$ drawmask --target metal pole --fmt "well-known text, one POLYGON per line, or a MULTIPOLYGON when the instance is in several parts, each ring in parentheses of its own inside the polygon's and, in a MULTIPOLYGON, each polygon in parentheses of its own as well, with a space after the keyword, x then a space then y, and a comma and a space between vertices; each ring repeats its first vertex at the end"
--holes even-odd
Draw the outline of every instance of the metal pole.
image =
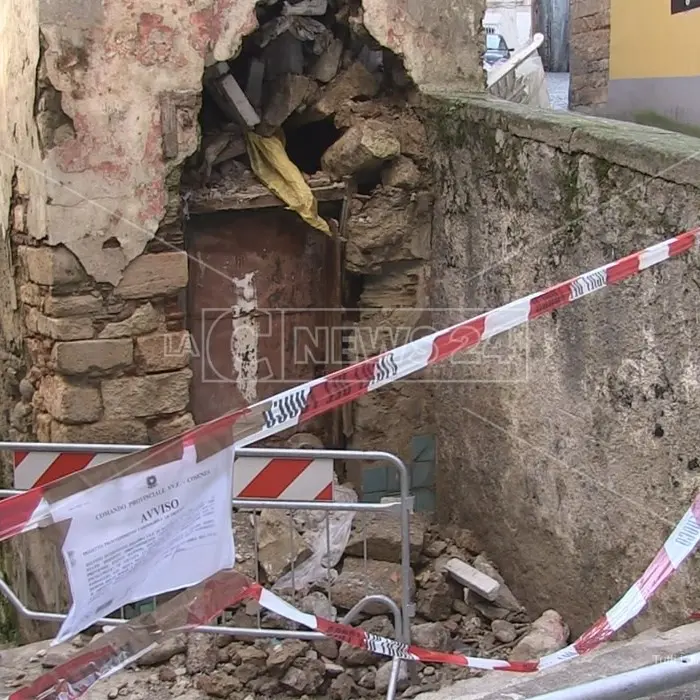
POLYGON ((635 700, 700 680, 700 652, 644 667, 631 671, 534 697, 532 700, 635 700))

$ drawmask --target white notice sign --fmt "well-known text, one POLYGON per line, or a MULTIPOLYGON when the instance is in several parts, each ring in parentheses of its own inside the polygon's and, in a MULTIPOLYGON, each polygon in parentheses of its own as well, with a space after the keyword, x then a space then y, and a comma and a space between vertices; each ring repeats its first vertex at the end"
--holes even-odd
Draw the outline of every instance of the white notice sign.
POLYGON ((72 519, 62 550, 73 599, 73 605, 54 643, 58 644, 74 636, 97 620, 131 602, 194 585, 223 569, 232 568, 235 560, 231 513, 233 448, 228 448, 200 462, 196 462, 194 448, 187 447, 181 460, 95 486, 62 502, 60 508, 67 508, 72 519))

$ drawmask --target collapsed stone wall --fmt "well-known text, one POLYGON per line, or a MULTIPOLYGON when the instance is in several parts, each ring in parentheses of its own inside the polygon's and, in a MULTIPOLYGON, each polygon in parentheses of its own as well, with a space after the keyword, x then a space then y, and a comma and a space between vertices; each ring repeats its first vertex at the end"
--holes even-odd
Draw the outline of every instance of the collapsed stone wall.
POLYGON ((570 39, 570 108, 579 111, 593 113, 601 113, 607 103, 610 55, 610 0, 571 0, 570 39))
MULTIPOLYGON (((15 0, 2 4, 4 63, 0 77, 7 121, 0 125, 2 144, 14 158, 0 157, 0 238, 7 275, 2 275, 4 377, 11 385, 3 396, 3 437, 12 439, 142 443, 190 427, 190 380, 181 301, 188 279, 183 239, 180 175, 184 161, 198 149, 202 82, 205 65, 235 58, 244 38, 257 28, 256 0, 209 0, 175 3, 164 13, 161 1, 143 0, 127 6, 112 0, 88 7, 76 0, 30 6, 15 0)), ((387 171, 378 196, 355 195, 348 230, 351 265, 368 279, 359 297, 367 308, 362 323, 379 322, 381 304, 423 305, 430 218, 429 183, 406 158, 414 158, 409 144, 420 138, 421 123, 405 119, 402 103, 345 103, 343 131, 379 116, 398 128, 403 158, 387 171), (412 232, 414 239, 402 241, 399 232, 412 232)), ((401 57, 415 83, 461 82, 478 88, 483 81, 476 46, 484 2, 469 3, 466 27, 462 9, 445 2, 422 6, 378 0, 351 3, 373 37, 401 57)), ((18 566, 9 575, 25 603, 50 610, 63 608, 66 600, 56 553, 38 538, 22 538, 12 559, 18 566)), ((354 423, 368 427, 352 436, 352 445, 398 450, 405 454, 412 434, 406 414, 421 420, 421 393, 402 388, 400 400, 410 405, 402 415, 388 398, 367 400, 354 423), (395 415, 393 441, 384 441, 378 428, 380 412, 395 415)), ((427 162, 423 145, 415 160, 427 162)))
MULTIPOLYGON (((437 366, 433 377, 446 380, 434 409, 441 455, 438 483, 439 516, 475 529, 531 614, 554 605, 578 633, 600 616, 646 568, 698 489, 700 404, 699 397, 698 256, 696 251, 527 325, 526 345, 506 347, 505 360, 518 363, 519 375, 507 376, 502 366, 490 364, 477 384, 467 364, 437 366)), ((437 98, 431 103, 437 183, 443 195, 437 203, 433 240, 432 306, 494 308, 697 226, 700 201, 700 141, 659 130, 569 114, 544 114, 518 105, 451 95, 437 98)), ((689 561, 652 603, 650 613, 633 626, 685 620, 696 599, 697 565, 689 561)), ((439 315, 442 326, 462 320, 447 312, 439 315)))

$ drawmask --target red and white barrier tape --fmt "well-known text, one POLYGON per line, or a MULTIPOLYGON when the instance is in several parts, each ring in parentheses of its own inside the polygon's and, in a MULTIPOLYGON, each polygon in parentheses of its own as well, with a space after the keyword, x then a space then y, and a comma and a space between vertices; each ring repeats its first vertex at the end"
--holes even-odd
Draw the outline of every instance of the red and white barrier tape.
MULTIPOLYGON (((369 392, 403 378, 540 316, 560 308, 594 292, 622 281, 666 260, 689 251, 700 241, 700 229, 694 229, 540 292, 525 297, 436 333, 424 337, 234 412, 189 431, 178 439, 194 443, 212 436, 227 436, 240 448, 281 432, 351 401, 369 392)), ((74 493, 86 487, 77 474, 7 499, 0 503, 0 541, 36 527, 50 514, 51 508, 44 498, 55 484, 64 492, 72 488, 74 493)), ((162 443, 140 453, 143 460, 154 460, 167 445, 162 443)), ((105 478, 116 478, 108 462, 94 467, 91 471, 105 474, 105 478)))
POLYGON ((188 629, 207 622, 235 603, 247 599, 254 599, 264 608, 280 616, 342 642, 388 657, 426 663, 455 665, 484 670, 530 673, 560 664, 587 653, 611 638, 616 631, 639 614, 653 596, 695 549, 700 541, 700 495, 698 495, 652 562, 643 574, 605 615, 573 643, 563 649, 536 660, 517 662, 466 656, 461 654, 431 650, 375 635, 362 629, 303 612, 237 572, 222 572, 198 587, 201 592, 187 591, 168 601, 156 622, 150 613, 106 634, 82 653, 11 695, 9 700, 73 700, 82 696, 92 685, 138 659, 157 644, 154 640, 163 641, 163 634, 188 629), (129 627, 141 631, 146 628, 145 619, 156 633, 131 635, 129 627))
POLYGON ((478 669, 517 672, 532 672, 560 664, 587 653, 611 638, 617 630, 641 613, 653 596, 678 569, 681 563, 692 554, 700 541, 700 495, 698 495, 654 559, 645 571, 612 608, 573 643, 558 651, 536 660, 520 662, 472 657, 459 654, 435 651, 404 644, 368 633, 360 628, 354 628, 301 612, 272 593, 257 585, 252 586, 249 595, 258 601, 261 606, 281 616, 341 641, 387 656, 430 663, 452 664, 478 669))
MULTIPOLYGON (((700 240, 700 229, 695 229, 541 292, 516 301, 502 307, 273 397, 194 429, 179 438, 182 444, 204 443, 209 438, 230 435, 238 448, 278 433, 430 365, 607 286, 615 284, 665 260, 690 250, 700 240)), ((569 647, 536 661, 526 662, 481 659, 427 650, 405 645, 302 613, 257 585, 249 585, 247 595, 256 596, 261 605, 331 636, 385 655, 436 663, 449 663, 483 669, 528 672, 552 666, 588 652, 611 637, 616 630, 640 613, 650 598, 692 552, 700 539, 700 501, 698 497, 643 575, 605 616, 569 647)), ((41 698, 78 698, 95 682, 119 669, 154 645, 144 646, 144 624, 155 631, 152 615, 146 615, 104 636, 98 651, 92 648, 70 663, 70 691, 61 680, 44 687, 41 698), (87 658, 81 670, 79 658, 87 658), (106 644, 113 654, 103 652, 106 644)), ((0 541, 38 526, 61 504, 61 494, 79 492, 87 487, 77 474, 0 502, 0 541), (45 498, 50 491, 53 503, 45 498)), ((167 442, 139 453, 143 461, 156 460, 174 443, 167 442)), ((206 620, 224 609, 223 601, 241 593, 239 588, 217 596, 223 607, 207 605, 206 620)), ((180 616, 173 612, 173 623, 159 625, 155 637, 184 627, 180 616)), ((191 588, 164 605, 168 606, 184 605, 195 592, 191 588)), ((222 572, 216 586, 242 578, 234 572, 222 572)), ((90 469, 96 473, 103 469, 106 478, 117 478, 106 463, 90 469)), ((10 696, 14 700, 39 697, 25 689, 10 696)), ((119 460, 129 470, 136 464, 127 457, 119 460)), ((57 679, 60 667, 50 675, 57 679)))

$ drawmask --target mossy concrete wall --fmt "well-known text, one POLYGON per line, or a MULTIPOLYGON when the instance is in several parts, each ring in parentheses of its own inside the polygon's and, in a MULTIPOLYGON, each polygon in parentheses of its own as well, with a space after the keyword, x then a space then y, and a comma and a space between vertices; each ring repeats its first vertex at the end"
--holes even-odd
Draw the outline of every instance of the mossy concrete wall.
MULTIPOLYGON (((467 364, 445 364, 435 368, 434 377, 442 381, 434 413, 438 431, 438 514, 476 530, 518 596, 535 614, 554 606, 578 632, 597 619, 645 569, 700 486, 700 277, 697 250, 529 324, 524 343, 499 346, 508 361, 467 364)), ((535 110, 487 98, 433 95, 428 104, 438 185, 432 247, 432 308, 493 308, 677 234, 700 224, 700 140, 647 127, 535 110)), ((681 620, 697 606, 698 563, 689 563, 660 594, 637 626, 681 620)), ((460 321, 459 312, 436 311, 436 324, 444 326, 460 321)))

